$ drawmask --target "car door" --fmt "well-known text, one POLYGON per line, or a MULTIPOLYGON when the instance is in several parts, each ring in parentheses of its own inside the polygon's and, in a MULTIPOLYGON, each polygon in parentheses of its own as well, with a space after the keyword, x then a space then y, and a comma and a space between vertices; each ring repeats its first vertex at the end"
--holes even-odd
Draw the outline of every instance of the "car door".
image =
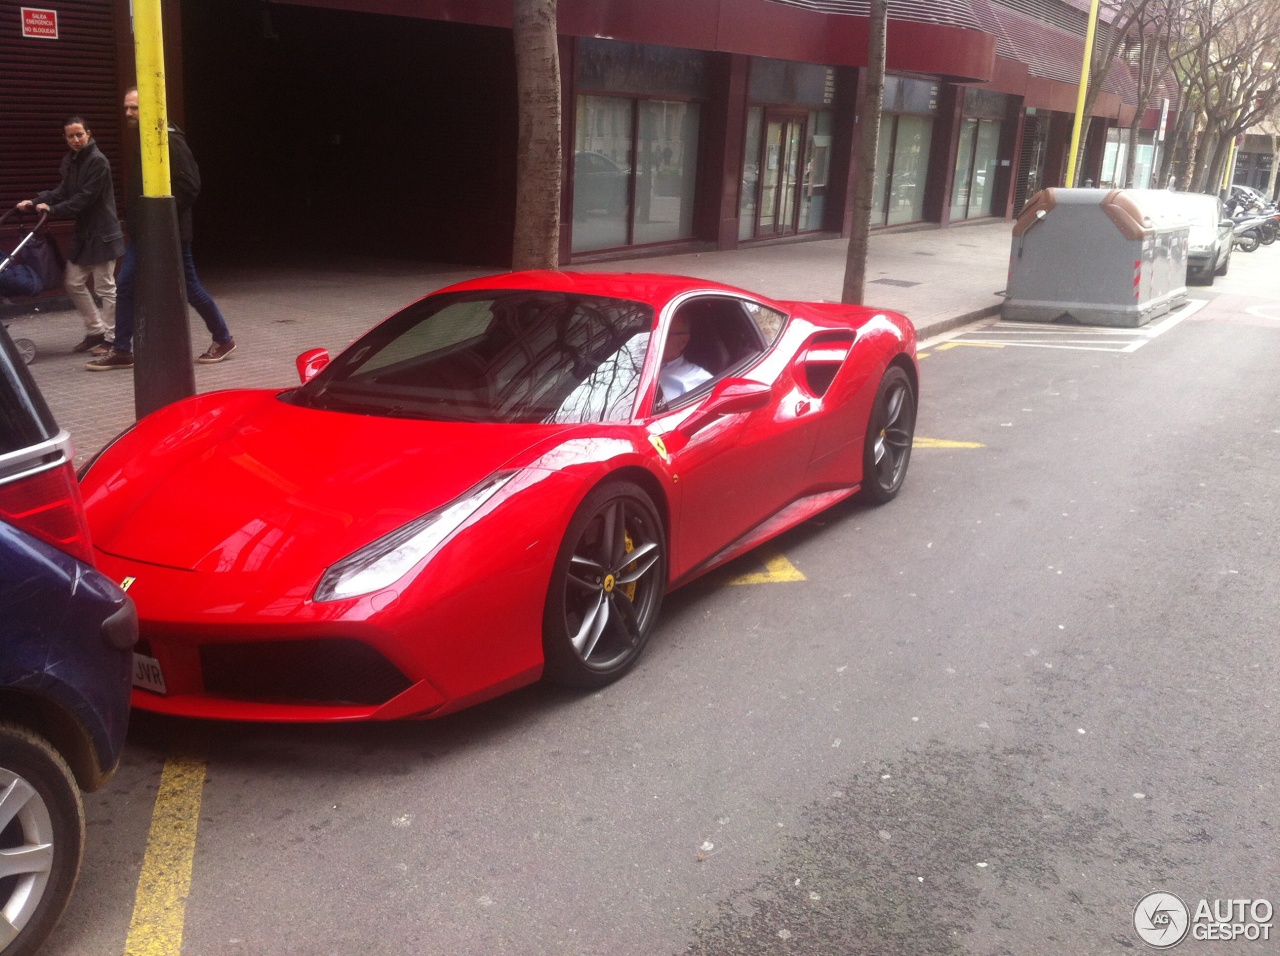
MULTIPOLYGON (((707 560, 790 503, 802 493, 813 444, 813 431, 808 426, 808 408, 796 402, 796 387, 780 340, 771 349, 749 310, 759 304, 718 294, 714 305, 723 322, 740 325, 743 335, 754 336, 756 353, 731 357, 729 366, 713 370, 713 379, 658 413, 649 422, 649 432, 670 465, 678 491, 673 506, 673 579, 707 560), (698 420, 733 383, 753 383, 768 389, 758 408, 711 416, 704 421, 698 420)), ((786 317, 771 309, 779 332, 786 317)), ((664 343, 671 316, 664 317, 664 343)))

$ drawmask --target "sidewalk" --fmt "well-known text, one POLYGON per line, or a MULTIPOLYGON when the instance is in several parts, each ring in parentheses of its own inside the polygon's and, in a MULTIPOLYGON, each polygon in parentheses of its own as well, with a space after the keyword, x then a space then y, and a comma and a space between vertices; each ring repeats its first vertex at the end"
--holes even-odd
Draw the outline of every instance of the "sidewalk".
MULTIPOLYGON (((354 257, 308 262, 305 267, 281 265, 202 270, 201 279, 218 302, 236 338, 238 350, 224 363, 194 369, 199 392, 242 387, 289 387, 297 383, 294 358, 309 347, 324 347, 335 353, 400 306, 446 285, 490 270, 354 257)), ((1007 276, 1011 224, 1002 221, 944 229, 874 235, 867 269, 867 300, 873 305, 902 312, 914 321, 922 339, 998 310, 1007 276)), ((70 351, 83 335, 78 314, 67 311, 16 317, 9 322, 11 336, 33 339, 39 351, 30 369, 59 422, 75 439, 78 465, 134 421, 132 372, 85 372, 86 357, 70 351)), ((581 271, 637 271, 685 274, 736 285, 775 299, 838 301, 842 290, 847 241, 824 240, 715 252, 624 260, 580 266, 581 271)), ((200 320, 192 314, 193 355, 204 351, 210 340, 200 320)))

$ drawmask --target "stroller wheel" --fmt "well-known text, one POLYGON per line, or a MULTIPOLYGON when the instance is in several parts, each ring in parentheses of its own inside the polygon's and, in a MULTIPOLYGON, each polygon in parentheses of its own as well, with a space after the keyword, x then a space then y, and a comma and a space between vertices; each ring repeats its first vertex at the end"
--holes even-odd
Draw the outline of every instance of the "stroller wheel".
POLYGON ((17 338, 12 341, 25 365, 30 365, 34 361, 36 354, 36 348, 35 344, 32 340, 24 338, 17 338))

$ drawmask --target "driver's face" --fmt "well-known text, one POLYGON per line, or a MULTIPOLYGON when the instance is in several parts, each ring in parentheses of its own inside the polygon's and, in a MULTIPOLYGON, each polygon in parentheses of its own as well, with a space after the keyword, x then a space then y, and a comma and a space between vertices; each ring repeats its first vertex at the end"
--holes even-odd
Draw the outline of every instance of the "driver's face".
POLYGON ((674 318, 665 344, 662 361, 664 365, 679 357, 688 343, 691 335, 687 318, 678 313, 674 318))

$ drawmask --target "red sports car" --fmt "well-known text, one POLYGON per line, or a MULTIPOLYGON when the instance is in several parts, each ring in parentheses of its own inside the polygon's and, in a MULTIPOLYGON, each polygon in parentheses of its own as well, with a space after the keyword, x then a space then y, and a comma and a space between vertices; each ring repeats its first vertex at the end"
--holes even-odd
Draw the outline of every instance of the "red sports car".
POLYGON ((917 401, 916 335, 909 319, 887 311, 831 304, 776 302, 723 285, 682 277, 529 272, 467 281, 425 297, 381 323, 332 360, 320 349, 299 356, 300 388, 214 392, 181 401, 142 420, 92 461, 81 485, 100 568, 128 586, 141 620, 133 703, 146 710, 195 717, 280 722, 441 716, 545 677, 575 687, 602 687, 631 669, 654 630, 664 594, 856 492, 877 503, 896 496, 909 464, 917 401))

